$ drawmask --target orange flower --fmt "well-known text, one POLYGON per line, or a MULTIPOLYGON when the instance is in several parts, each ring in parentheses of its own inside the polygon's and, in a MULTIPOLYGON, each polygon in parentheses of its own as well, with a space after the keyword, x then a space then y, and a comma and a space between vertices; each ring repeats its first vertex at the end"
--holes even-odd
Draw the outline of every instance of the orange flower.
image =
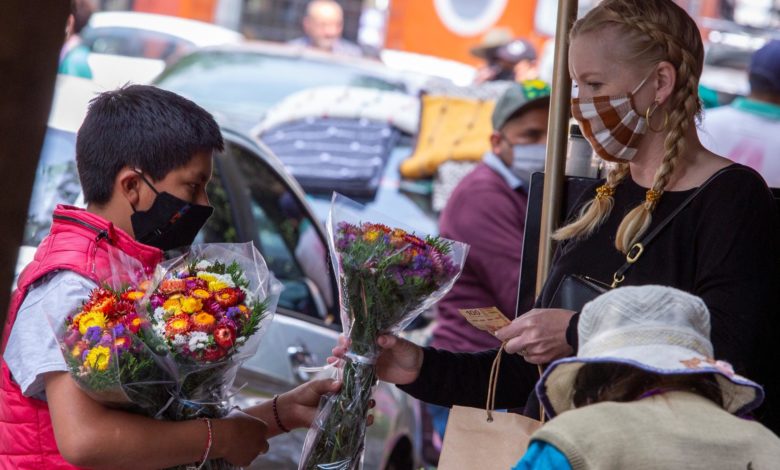
POLYGON ((183 334, 188 332, 192 328, 192 324, 190 316, 181 314, 183 315, 176 315, 169 319, 165 326, 166 337, 172 337, 178 334, 183 334))
POLYGON ((194 289, 190 294, 191 296, 201 300, 206 300, 210 298, 211 297, 211 293, 204 289, 194 289))
POLYGON ((149 290, 152 285, 152 281, 147 279, 141 282, 138 287, 138 290, 145 292, 149 290))
POLYGON ((171 294, 184 292, 186 285, 185 281, 182 279, 165 279, 161 284, 159 288, 160 291, 165 294, 171 294))
POLYGON ((199 312, 191 317, 193 325, 193 329, 197 331, 210 332, 213 330, 216 320, 214 316, 206 312, 199 312))
POLYGON ((99 289, 94 292, 90 301, 85 305, 84 310, 87 311, 98 311, 105 314, 111 311, 116 301, 115 296, 105 289, 99 289))
POLYGON ((145 294, 145 292, 137 290, 131 290, 122 294, 122 299, 124 300, 135 301, 139 300, 143 298, 145 294))

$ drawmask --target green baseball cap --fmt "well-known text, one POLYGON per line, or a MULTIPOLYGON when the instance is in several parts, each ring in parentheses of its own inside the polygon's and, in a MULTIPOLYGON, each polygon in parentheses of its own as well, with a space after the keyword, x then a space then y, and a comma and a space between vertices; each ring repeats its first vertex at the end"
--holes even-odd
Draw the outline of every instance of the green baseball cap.
POLYGON ((548 84, 541 80, 528 80, 521 82, 512 84, 497 101, 492 116, 491 120, 494 130, 499 130, 504 126, 509 118, 519 110, 524 107, 539 100, 544 100, 549 101, 551 90, 548 84))

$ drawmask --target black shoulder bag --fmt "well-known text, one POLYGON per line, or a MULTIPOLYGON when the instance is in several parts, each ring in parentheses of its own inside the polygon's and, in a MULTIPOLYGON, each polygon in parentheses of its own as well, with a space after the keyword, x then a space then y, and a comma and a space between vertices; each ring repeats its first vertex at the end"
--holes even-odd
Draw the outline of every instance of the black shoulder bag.
POLYGON ((609 290, 615 288, 624 281, 626 274, 644 252, 647 247, 674 218, 684 209, 718 176, 734 168, 730 166, 720 170, 714 174, 700 186, 654 229, 631 247, 626 254, 626 262, 613 275, 612 283, 608 284, 583 275, 566 274, 561 280, 552 297, 549 308, 560 308, 580 312, 586 303, 609 290))

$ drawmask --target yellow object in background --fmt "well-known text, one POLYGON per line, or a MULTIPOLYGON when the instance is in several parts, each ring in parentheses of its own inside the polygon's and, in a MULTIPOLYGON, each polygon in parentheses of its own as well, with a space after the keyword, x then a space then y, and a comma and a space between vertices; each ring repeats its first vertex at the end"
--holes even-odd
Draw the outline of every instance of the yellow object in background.
POLYGON ((400 165, 400 172, 404 178, 415 179, 430 177, 435 173, 438 166, 449 160, 462 161, 480 161, 485 152, 490 150, 489 137, 492 131, 491 118, 495 101, 445 96, 423 95, 422 101, 420 125, 416 147, 413 154, 400 165))

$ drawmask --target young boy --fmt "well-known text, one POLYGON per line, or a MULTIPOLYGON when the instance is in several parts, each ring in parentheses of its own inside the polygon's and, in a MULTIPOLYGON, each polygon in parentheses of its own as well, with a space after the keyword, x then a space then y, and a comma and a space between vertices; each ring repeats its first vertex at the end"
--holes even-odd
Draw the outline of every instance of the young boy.
POLYGON ((66 315, 77 308, 100 281, 100 275, 109 265, 108 246, 117 248, 150 269, 162 259, 163 250, 189 245, 212 212, 205 189, 212 175, 212 153, 224 149, 220 130, 210 113, 176 94, 149 86, 133 85, 99 95, 92 103, 77 138, 76 159, 87 209, 59 205, 54 213, 50 234, 41 242, 34 259, 20 275, 3 334, 0 383, 0 468, 160 468, 218 458, 243 466, 268 449, 267 438, 290 428, 308 426, 313 418, 321 395, 338 389, 339 384, 329 380, 311 382, 280 396, 277 403, 268 402, 221 419, 166 422, 105 407, 86 395, 71 378, 46 315, 66 315), (55 312, 45 311, 46 298, 54 295, 65 300, 55 312))

